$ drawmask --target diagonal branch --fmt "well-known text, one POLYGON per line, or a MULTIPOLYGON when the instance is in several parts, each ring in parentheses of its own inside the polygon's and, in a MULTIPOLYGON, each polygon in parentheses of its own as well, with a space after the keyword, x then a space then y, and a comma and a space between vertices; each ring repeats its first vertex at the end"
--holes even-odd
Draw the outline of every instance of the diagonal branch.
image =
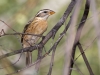
POLYGON ((80 43, 78 41, 78 46, 80 50, 80 51, 82 54, 82 56, 88 69, 90 74, 90 75, 94 75, 92 70, 87 59, 83 49, 80 43))

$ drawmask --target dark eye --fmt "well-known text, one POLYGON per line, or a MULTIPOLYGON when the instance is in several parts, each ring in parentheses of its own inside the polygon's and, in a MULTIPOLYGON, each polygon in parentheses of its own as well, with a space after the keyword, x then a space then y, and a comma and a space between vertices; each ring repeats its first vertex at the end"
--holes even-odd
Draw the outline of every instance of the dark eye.
POLYGON ((47 11, 44 11, 44 13, 47 13, 47 11))

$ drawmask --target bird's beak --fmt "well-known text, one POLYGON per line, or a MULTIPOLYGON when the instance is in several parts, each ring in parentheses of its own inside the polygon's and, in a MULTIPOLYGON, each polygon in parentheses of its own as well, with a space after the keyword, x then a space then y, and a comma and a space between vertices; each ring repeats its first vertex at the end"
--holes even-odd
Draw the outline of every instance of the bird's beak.
POLYGON ((51 10, 50 13, 50 15, 53 15, 55 12, 51 10))

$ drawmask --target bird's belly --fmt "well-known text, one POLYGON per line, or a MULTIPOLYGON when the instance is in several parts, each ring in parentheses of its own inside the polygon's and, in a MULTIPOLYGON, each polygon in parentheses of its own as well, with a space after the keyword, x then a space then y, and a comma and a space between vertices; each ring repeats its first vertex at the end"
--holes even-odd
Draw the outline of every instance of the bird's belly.
POLYGON ((28 35, 29 40, 28 41, 29 44, 32 45, 36 44, 36 43, 39 39, 40 37, 30 35, 29 37, 28 35))

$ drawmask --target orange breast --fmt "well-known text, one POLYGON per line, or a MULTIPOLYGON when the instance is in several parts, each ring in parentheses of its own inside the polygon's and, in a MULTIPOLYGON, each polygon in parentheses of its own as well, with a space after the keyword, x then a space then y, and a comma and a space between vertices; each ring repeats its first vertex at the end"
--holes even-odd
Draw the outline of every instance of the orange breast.
MULTIPOLYGON (((47 28, 47 24, 46 20, 40 19, 36 19, 38 18, 34 19, 34 21, 30 24, 25 33, 30 33, 39 35, 44 33, 45 32, 47 28)), ((25 46, 23 47, 26 47, 26 45, 29 46, 29 44, 33 44, 37 42, 40 37, 29 35, 25 35, 24 38, 23 42, 25 46), (25 41, 26 40, 28 41, 25 41)))

